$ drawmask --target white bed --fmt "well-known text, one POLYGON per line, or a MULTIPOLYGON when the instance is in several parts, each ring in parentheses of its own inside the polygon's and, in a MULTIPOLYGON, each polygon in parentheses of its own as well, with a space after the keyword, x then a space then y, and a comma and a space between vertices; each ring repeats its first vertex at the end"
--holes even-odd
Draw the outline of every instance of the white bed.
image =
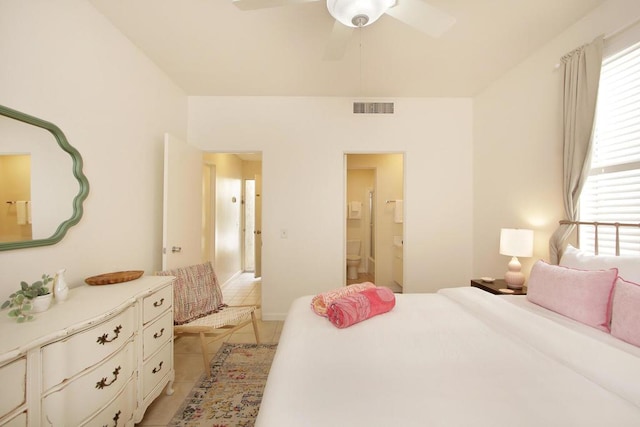
POLYGON ((300 298, 293 303, 284 326, 256 422, 257 427, 367 426, 640 426, 640 349, 606 333, 564 317, 529 302, 526 297, 511 296, 499 297, 471 287, 445 289, 436 294, 397 295, 394 310, 344 329, 335 328, 327 319, 315 314, 310 307, 311 296, 300 298))

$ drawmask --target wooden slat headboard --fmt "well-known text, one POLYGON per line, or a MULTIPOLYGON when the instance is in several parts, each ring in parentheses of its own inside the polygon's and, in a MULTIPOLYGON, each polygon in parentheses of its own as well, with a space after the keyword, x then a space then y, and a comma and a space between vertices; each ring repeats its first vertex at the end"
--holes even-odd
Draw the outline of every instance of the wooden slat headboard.
MULTIPOLYGON (((614 227, 615 229, 615 256, 620 256, 620 228, 635 228, 640 229, 640 223, 603 222, 575 221, 563 220, 559 221, 560 225, 574 225, 578 227, 583 226, 589 226, 594 227, 594 236, 595 242, 594 247, 595 255, 598 255, 599 247, 599 226, 614 227)), ((579 231, 577 234, 579 240, 579 231)))

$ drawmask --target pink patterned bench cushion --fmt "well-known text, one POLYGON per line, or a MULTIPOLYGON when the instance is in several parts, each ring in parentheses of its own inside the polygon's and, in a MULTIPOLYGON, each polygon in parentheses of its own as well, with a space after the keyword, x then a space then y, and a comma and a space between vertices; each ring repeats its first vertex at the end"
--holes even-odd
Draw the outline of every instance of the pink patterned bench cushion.
POLYGON ((185 324, 192 320, 217 312, 225 306, 223 302, 223 296, 214 270, 210 262, 184 267, 158 272, 157 275, 168 276, 175 276, 174 285, 174 323, 177 325, 185 324))

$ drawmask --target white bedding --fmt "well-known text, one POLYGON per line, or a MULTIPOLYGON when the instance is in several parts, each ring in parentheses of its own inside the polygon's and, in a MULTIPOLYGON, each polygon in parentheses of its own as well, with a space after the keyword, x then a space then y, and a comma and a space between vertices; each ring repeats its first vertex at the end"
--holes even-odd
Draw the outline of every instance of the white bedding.
POLYGON ((606 333, 593 334, 576 325, 542 315, 524 299, 501 298, 471 287, 445 289, 436 294, 397 295, 396 307, 392 311, 341 330, 310 310, 311 295, 294 301, 287 318, 266 386, 256 423, 257 427, 320 426, 634 426, 640 426, 640 356, 633 346, 620 342, 612 345, 606 333))

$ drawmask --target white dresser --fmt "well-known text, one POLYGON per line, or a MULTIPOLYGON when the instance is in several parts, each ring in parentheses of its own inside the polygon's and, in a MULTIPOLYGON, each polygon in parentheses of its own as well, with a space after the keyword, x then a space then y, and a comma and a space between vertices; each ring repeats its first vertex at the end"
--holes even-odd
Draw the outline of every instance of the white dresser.
POLYGON ((71 289, 67 300, 62 303, 54 303, 48 311, 36 314, 33 321, 18 324, 7 316, 7 311, 0 311, 0 426, 115 426, 132 425, 141 420, 147 407, 167 386, 167 393, 171 395, 174 377, 173 360, 173 278, 164 276, 144 276, 139 279, 118 284, 95 286, 85 285, 71 289))

